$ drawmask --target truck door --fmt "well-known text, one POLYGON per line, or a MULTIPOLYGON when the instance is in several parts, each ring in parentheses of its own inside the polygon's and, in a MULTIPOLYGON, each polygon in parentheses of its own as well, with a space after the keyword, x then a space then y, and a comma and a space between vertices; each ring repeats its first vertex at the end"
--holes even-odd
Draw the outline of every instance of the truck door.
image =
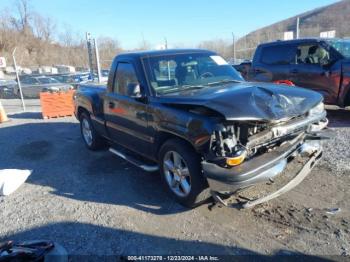
POLYGON ((146 155, 150 153, 152 148, 153 138, 148 128, 148 104, 131 97, 128 93, 128 85, 133 84, 139 84, 140 82, 137 76, 134 65, 130 62, 118 62, 113 82, 113 89, 105 95, 104 102, 104 109, 106 120, 107 130, 112 141, 140 154, 146 155))
POLYGON ((261 46, 255 55, 256 58, 253 62, 253 66, 250 74, 252 74, 252 80, 257 81, 266 82, 270 82, 278 80, 289 80, 289 74, 291 66, 294 62, 295 54, 295 46, 291 44, 281 44, 279 43, 275 45, 271 45, 261 46))
POLYGON ((335 75, 340 73, 333 72, 330 63, 332 60, 330 52, 319 43, 315 42, 313 43, 305 43, 298 45, 296 55, 296 62, 290 72, 292 81, 298 86, 310 89, 321 93, 324 97, 326 103, 331 104, 336 103, 338 98, 340 76, 335 75))

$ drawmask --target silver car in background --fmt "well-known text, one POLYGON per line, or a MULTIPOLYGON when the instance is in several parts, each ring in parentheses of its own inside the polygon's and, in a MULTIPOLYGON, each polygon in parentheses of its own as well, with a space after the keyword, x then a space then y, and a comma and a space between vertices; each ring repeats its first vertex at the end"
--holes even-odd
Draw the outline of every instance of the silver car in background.
MULTIPOLYGON (((23 96, 27 98, 38 98, 41 91, 42 92, 55 92, 72 90, 73 86, 69 84, 66 84, 62 83, 51 77, 43 76, 24 76, 20 78, 23 96)), ((15 95, 19 96, 20 94, 20 90, 19 92, 18 84, 14 89, 14 91, 15 95)))
POLYGON ((17 82, 13 80, 5 79, 0 79, 0 99, 6 99, 15 98, 14 92, 14 88, 17 86, 17 82))

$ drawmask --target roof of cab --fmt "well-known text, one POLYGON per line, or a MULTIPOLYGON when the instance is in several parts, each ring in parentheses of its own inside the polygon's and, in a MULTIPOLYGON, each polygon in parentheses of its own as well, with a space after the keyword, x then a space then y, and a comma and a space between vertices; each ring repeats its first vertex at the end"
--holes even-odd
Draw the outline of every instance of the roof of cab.
POLYGON ((119 54, 118 57, 122 58, 123 57, 127 57, 138 58, 155 56, 166 55, 186 54, 197 53, 205 53, 213 55, 217 54, 216 53, 212 51, 204 49, 167 49, 163 50, 153 50, 133 52, 128 52, 119 54))
MULTIPOLYGON (((284 44, 302 43, 313 41, 314 42, 318 42, 330 40, 331 39, 325 38, 321 38, 313 37, 315 38, 310 37, 308 38, 303 38, 288 40, 280 40, 264 43, 260 44, 259 46, 275 45, 284 44)), ((339 38, 332 38, 333 40, 339 38)))

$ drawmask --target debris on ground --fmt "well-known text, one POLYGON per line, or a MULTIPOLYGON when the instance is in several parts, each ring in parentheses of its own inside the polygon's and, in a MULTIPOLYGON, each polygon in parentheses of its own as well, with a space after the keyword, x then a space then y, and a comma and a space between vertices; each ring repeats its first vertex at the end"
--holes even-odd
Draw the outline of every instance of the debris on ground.
POLYGON ((340 208, 332 208, 330 209, 329 209, 325 212, 328 214, 334 215, 342 211, 341 210, 340 208))
POLYGON ((9 195, 15 191, 25 182, 32 172, 31 170, 8 169, 7 169, 2 169, 4 170, 0 170, 0 196, 5 196, 9 195))

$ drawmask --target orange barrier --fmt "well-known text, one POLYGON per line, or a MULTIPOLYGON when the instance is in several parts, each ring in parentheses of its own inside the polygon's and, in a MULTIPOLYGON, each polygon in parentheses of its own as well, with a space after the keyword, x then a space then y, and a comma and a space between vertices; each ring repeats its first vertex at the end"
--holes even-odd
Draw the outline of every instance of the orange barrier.
POLYGON ((71 91, 63 92, 57 92, 53 93, 49 92, 41 92, 40 95, 40 99, 42 111, 42 114, 43 118, 53 118, 69 116, 73 116, 74 114, 74 109, 73 96, 75 91, 73 90, 69 90, 71 91))
POLYGON ((0 101, 0 123, 6 122, 9 121, 9 120, 1 103, 0 101))
POLYGON ((277 84, 282 84, 290 86, 295 86, 295 85, 292 81, 288 80, 278 80, 273 82, 277 84))

